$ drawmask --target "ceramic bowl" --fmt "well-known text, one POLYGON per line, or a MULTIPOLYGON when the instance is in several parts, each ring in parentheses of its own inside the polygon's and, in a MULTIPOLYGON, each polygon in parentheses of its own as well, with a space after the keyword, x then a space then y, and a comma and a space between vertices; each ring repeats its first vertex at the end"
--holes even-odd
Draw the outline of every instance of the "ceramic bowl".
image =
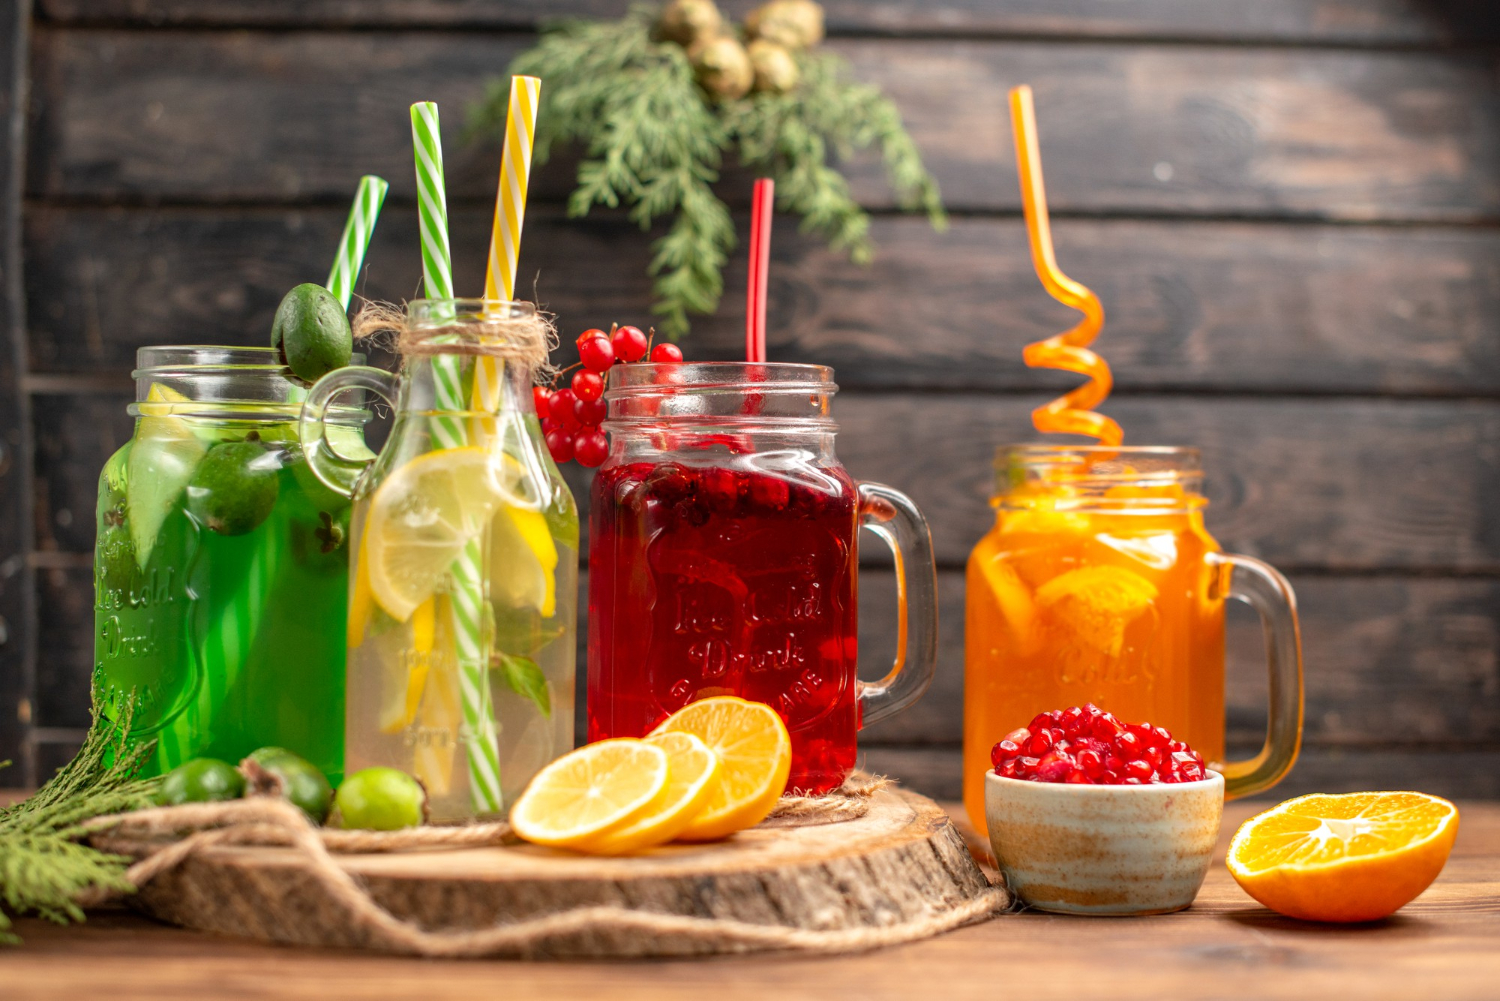
POLYGON ((1206 779, 1194 782, 1129 786, 1044 783, 1006 778, 990 772, 986 777, 986 815, 991 846, 1009 887, 1024 903, 1043 911, 1097 915, 1137 915, 1176 911, 1190 906, 1209 870, 1222 819, 1225 780, 1212 770, 1206 779))

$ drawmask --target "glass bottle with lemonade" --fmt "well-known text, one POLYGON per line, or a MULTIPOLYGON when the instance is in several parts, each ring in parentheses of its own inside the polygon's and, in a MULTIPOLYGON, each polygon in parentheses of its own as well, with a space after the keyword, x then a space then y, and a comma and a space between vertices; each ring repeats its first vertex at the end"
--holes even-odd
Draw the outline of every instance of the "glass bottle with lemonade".
POLYGON ((345 755, 350 771, 381 764, 410 772, 426 785, 434 820, 500 814, 543 765, 572 748, 578 519, 575 504, 543 442, 531 391, 533 365, 545 357, 544 333, 531 304, 484 300, 417 300, 409 304, 401 346, 406 361, 399 379, 381 370, 357 367, 337 370, 312 387, 301 428, 312 466, 331 486, 353 495, 345 755), (336 396, 350 389, 366 389, 391 401, 397 413, 388 441, 372 464, 342 454, 325 433, 324 413, 336 396), (459 408, 446 398, 456 392, 465 403, 459 408))

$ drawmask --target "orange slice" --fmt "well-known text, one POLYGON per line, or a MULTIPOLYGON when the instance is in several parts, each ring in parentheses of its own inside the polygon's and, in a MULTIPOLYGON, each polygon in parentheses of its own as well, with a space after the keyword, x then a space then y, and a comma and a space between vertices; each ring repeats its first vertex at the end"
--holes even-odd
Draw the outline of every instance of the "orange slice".
POLYGON ((1126 626, 1150 608, 1159 594, 1155 585, 1140 575, 1120 567, 1104 565, 1073 570, 1054 578, 1038 588, 1035 595, 1037 606, 1056 617, 1075 638, 1094 651, 1112 659, 1120 655, 1126 626))
POLYGON ((780 716, 768 706, 731 696, 717 696, 696 701, 673 714, 653 731, 653 736, 673 732, 686 732, 698 737, 713 750, 720 762, 720 780, 704 807, 678 836, 678 840, 699 841, 719 839, 758 823, 769 814, 784 791, 790 772, 791 752, 790 737, 780 716))
POLYGON ((717 755, 702 740, 690 733, 674 731, 647 737, 645 741, 661 748, 668 755, 668 778, 663 790, 651 804, 626 826, 580 846, 581 850, 599 854, 622 854, 665 843, 677 837, 699 813, 717 788, 721 766, 717 755))
POLYGON ((1424 891, 1442 870, 1456 837, 1459 817, 1452 802, 1416 792, 1368 792, 1337 795, 1315 794, 1292 799, 1245 822, 1232 840, 1227 859, 1228 869, 1243 889, 1263 905, 1289 916, 1309 920, 1335 922, 1372 921, 1390 915, 1424 891))
POLYGON ((518 836, 533 843, 561 847, 575 847, 627 825, 660 795, 668 780, 668 754, 660 747, 637 739, 619 738, 591 743, 551 762, 536 775, 511 810, 510 823, 518 836))

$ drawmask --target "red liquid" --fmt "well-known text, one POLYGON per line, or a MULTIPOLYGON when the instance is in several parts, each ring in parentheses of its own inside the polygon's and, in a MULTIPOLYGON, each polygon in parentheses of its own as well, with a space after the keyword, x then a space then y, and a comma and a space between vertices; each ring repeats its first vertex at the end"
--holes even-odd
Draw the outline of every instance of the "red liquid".
POLYGON ((817 794, 838 787, 855 764, 859 712, 856 697, 856 489, 842 467, 801 466, 778 473, 722 466, 698 467, 666 462, 606 466, 595 479, 592 496, 589 595, 588 740, 645 735, 669 714, 700 698, 728 694, 772 705, 786 722, 794 749, 788 789, 817 794))

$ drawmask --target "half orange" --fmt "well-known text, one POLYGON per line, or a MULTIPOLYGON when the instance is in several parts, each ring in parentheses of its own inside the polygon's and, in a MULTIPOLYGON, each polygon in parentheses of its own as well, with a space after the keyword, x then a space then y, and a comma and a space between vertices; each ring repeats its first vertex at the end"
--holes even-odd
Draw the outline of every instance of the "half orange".
POLYGON ((1441 872, 1455 840, 1459 821, 1457 809, 1447 800, 1415 792, 1368 792, 1337 795, 1315 794, 1292 799, 1247 821, 1234 836, 1226 859, 1229 871, 1244 890, 1263 905, 1291 917, 1325 922, 1355 922, 1376 920, 1390 915, 1424 891, 1441 872))

